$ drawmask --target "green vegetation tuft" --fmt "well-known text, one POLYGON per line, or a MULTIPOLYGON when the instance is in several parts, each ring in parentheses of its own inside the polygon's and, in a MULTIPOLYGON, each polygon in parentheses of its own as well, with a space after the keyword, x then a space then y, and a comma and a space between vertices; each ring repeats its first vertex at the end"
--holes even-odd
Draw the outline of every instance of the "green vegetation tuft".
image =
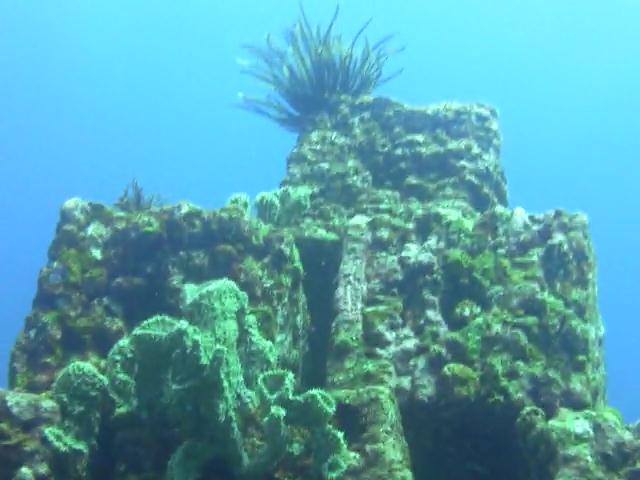
POLYGON ((243 97, 242 106, 253 112, 266 116, 287 129, 299 132, 307 128, 318 115, 331 113, 336 107, 341 96, 357 97, 368 94, 377 87, 398 75, 399 71, 385 77, 383 71, 388 58, 398 51, 387 48, 392 36, 387 36, 372 44, 364 37, 362 48, 357 46, 371 20, 364 24, 349 43, 345 43, 339 34, 333 32, 339 10, 337 6, 335 12, 327 28, 312 27, 303 9, 298 20, 285 34, 285 46, 278 46, 268 34, 265 47, 251 45, 244 47, 257 61, 244 71, 269 87, 273 92, 262 99, 243 97))

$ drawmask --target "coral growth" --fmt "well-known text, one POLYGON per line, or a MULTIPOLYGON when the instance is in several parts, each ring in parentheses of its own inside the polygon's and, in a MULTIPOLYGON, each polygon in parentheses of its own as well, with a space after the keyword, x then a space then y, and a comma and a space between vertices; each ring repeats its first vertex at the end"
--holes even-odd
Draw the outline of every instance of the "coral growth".
POLYGON ((248 312, 248 297, 231 280, 221 279, 201 285, 187 285, 184 292, 186 320, 159 315, 144 321, 114 346, 107 357, 103 375, 87 362, 73 362, 61 372, 53 386, 54 397, 60 406, 62 421, 45 429, 45 437, 55 455, 52 468, 56 478, 91 478, 102 456, 110 458, 110 466, 101 465, 103 476, 109 472, 109 478, 120 478, 123 472, 137 471, 144 463, 146 472, 176 480, 199 479, 214 465, 216 470, 225 471, 239 479, 262 478, 268 473, 300 470, 304 464, 311 464, 310 473, 314 478, 337 479, 358 458, 348 450, 341 432, 331 425, 335 404, 333 397, 315 388, 299 394, 293 372, 276 367, 276 354, 273 343, 262 336, 254 316, 248 312), (169 453, 169 462, 152 461, 160 458, 169 453))
POLYGON ((506 183, 499 159, 500 140, 495 109, 482 105, 440 104, 418 110, 381 98, 345 98, 333 113, 302 136, 288 158, 287 175, 278 190, 257 195, 253 217, 247 195, 234 195, 223 209, 209 212, 189 204, 126 210, 73 199, 65 203, 33 306, 11 356, 11 392, 0 391, 0 477, 14 480, 59 478, 137 480, 152 478, 258 480, 340 479, 347 480, 574 480, 633 480, 640 473, 640 430, 625 424, 606 403, 602 324, 597 307, 594 254, 585 216, 558 210, 536 215, 508 205, 506 183))

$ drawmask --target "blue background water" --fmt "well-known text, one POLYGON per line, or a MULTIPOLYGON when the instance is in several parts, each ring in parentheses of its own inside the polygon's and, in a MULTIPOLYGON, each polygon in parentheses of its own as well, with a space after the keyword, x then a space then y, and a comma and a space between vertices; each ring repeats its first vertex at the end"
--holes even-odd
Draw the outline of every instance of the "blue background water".
MULTIPOLYGON (((62 201, 73 195, 112 203, 134 176, 148 191, 162 194, 169 201, 187 199, 207 207, 220 206, 233 191, 256 192, 275 188, 284 174, 285 156, 296 139, 275 125, 234 107, 238 91, 260 92, 252 78, 241 76, 237 64, 243 42, 260 42, 266 32, 280 32, 297 17, 296 0, 172 1, 17 1, 0 1, 0 343, 1 385, 5 385, 8 354, 35 292, 37 271, 43 265, 62 201)), ((430 1, 351 0, 343 2, 338 28, 351 35, 370 15, 375 17, 368 34, 375 38, 393 30, 408 49, 394 63, 405 67, 404 74, 378 92, 415 104, 449 100, 490 102, 499 108, 504 139, 503 158, 508 178, 511 204, 536 212, 559 207, 588 213, 599 262, 600 305, 605 322, 610 402, 632 420, 640 417, 640 322, 638 311, 640 268, 640 202, 638 198, 640 179, 640 2, 629 0, 562 2, 548 0, 430 1)), ((305 2, 309 16, 325 23, 330 17, 335 3, 317 0, 305 2)))

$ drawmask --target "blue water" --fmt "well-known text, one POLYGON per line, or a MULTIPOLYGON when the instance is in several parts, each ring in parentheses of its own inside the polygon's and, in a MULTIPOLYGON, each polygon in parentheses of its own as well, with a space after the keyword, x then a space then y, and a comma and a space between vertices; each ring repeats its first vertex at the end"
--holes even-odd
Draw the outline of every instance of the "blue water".
MULTIPOLYGON (((260 92, 251 78, 240 75, 237 62, 243 42, 260 42, 266 32, 280 32, 298 16, 296 0, 152 1, 40 2, 27 0, 0 2, 0 344, 0 384, 5 385, 9 352, 35 293, 37 272, 46 260, 46 249, 54 232, 59 204, 72 195, 112 203, 134 176, 150 192, 160 193, 169 201, 187 199, 207 207, 219 207, 232 192, 272 190, 284 175, 285 157, 296 138, 273 124, 234 107, 238 92, 260 92)), ((640 293, 640 153, 640 2, 629 0, 562 2, 547 0, 513 1, 425 0, 344 0, 337 28, 352 34, 370 15, 375 18, 368 33, 375 38, 393 30, 407 48, 393 66, 405 66, 405 73, 378 92, 416 105, 446 100, 490 102, 499 108, 504 139, 503 158, 509 183, 511 204, 534 212, 560 207, 588 213, 599 262, 600 305, 607 331, 606 339, 609 399, 630 421, 640 417, 640 317, 637 312, 640 293)), ((325 0, 306 1, 308 16, 326 23, 336 4, 325 0)))

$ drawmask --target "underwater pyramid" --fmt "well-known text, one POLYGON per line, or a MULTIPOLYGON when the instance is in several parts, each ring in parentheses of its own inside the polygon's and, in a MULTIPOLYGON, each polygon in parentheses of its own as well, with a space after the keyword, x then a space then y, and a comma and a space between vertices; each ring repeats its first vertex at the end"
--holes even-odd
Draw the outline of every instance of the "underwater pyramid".
POLYGON ((47 264, 41 271, 33 307, 11 356, 10 390, 0 391, 0 479, 203 479, 504 480, 640 479, 640 429, 624 425, 618 413, 606 406, 601 322, 596 303, 595 261, 585 216, 558 210, 537 216, 508 206, 505 177, 500 162, 500 139, 496 111, 485 105, 442 104, 416 109, 382 98, 362 97, 343 101, 337 111, 301 134, 288 159, 287 173, 279 190, 259 194, 252 203, 246 195, 234 195, 225 207, 211 212, 187 203, 163 206, 144 199, 140 190, 129 192, 113 207, 72 198, 64 204, 47 264))

